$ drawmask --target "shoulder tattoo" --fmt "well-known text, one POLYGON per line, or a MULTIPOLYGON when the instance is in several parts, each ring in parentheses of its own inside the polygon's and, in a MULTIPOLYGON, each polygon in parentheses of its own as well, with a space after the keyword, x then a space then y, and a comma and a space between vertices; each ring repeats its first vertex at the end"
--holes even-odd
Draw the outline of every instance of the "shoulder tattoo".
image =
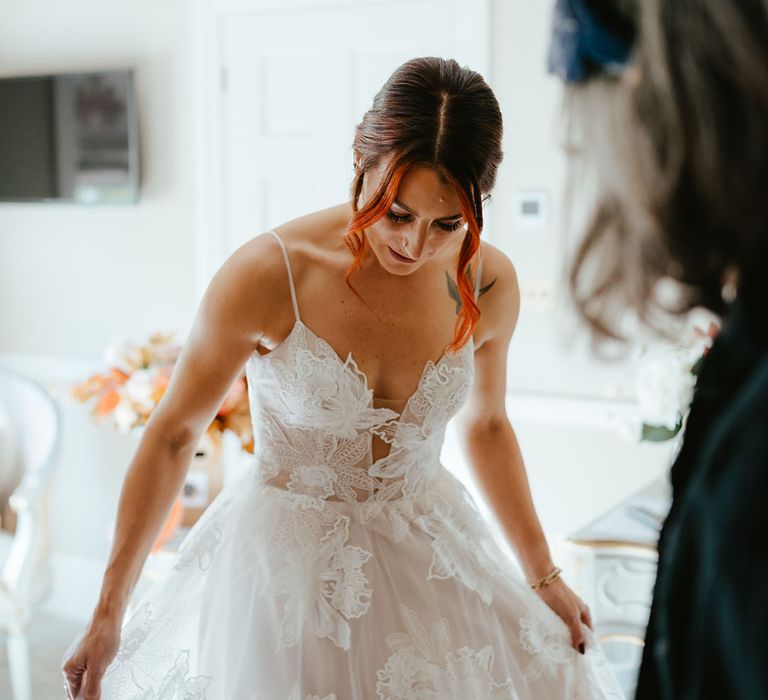
MULTIPOLYGON (((446 269, 446 278, 449 296, 453 299, 456 304, 456 313, 458 314, 461 310, 462 306, 462 302, 457 284, 446 269)), ((495 278, 484 286, 479 289, 478 297, 488 292, 494 285, 497 278, 495 278)), ((468 269, 468 275, 470 280, 472 280, 472 270, 470 265, 468 269)))

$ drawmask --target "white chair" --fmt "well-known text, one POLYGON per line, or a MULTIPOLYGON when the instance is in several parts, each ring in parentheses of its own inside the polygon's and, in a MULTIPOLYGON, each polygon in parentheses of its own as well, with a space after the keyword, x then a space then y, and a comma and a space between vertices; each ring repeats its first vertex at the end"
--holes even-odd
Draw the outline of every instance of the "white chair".
POLYGON ((48 555, 50 533, 47 504, 47 495, 58 449, 61 419, 58 407, 44 387, 21 375, 0 367, 0 474, 7 474, 18 467, 20 480, 11 493, 8 503, 16 515, 15 533, 0 530, 0 630, 5 630, 13 700, 31 700, 30 664, 26 628, 34 605, 42 601, 50 591, 52 578, 48 555))

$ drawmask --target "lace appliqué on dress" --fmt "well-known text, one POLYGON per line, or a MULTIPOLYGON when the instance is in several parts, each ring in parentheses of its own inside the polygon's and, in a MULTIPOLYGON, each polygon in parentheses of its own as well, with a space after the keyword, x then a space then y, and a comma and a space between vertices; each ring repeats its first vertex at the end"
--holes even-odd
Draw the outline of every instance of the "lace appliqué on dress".
POLYGON ((180 652, 173 666, 165 677, 157 691, 148 691, 141 700, 206 700, 206 691, 212 680, 209 676, 198 676, 188 679, 190 651, 185 650, 180 652))
POLYGON ((442 470, 439 459, 447 422, 465 401, 473 378, 472 342, 455 354, 441 356, 437 363, 427 361, 416 389, 400 415, 387 409, 372 409, 373 394, 351 355, 343 362, 332 347, 298 320, 283 347, 284 357, 270 355, 256 359, 252 369, 271 372, 280 388, 278 406, 258 408, 255 422, 261 433, 263 478, 270 483, 279 477, 286 490, 323 502, 328 499, 362 503, 361 516, 364 523, 369 523, 386 507, 395 541, 403 541, 415 523, 430 538, 435 554, 426 578, 456 577, 490 604, 492 597, 486 574, 492 570, 491 562, 476 546, 471 535, 483 531, 453 517, 450 504, 437 504, 429 491, 442 470), (373 462, 371 458, 371 440, 375 434, 390 445, 389 454, 373 462))
POLYGON ((364 615, 368 609, 372 592, 363 566, 373 555, 362 548, 348 545, 349 518, 334 512, 315 499, 277 491, 274 504, 264 515, 260 535, 266 538, 272 576, 259 582, 264 592, 277 597, 285 596, 277 650, 294 645, 306 633, 332 640, 339 648, 350 649, 351 633, 348 620, 364 615))
POLYGON ((372 407, 373 391, 368 388, 366 375, 359 370, 351 355, 343 362, 330 345, 318 337, 314 337, 315 347, 312 351, 307 345, 307 329, 301 322, 297 322, 288 341, 288 358, 284 361, 268 357, 264 359, 271 364, 281 384, 285 389, 281 396, 285 411, 281 418, 290 425, 302 427, 309 426, 343 439, 354 440, 361 431, 367 431, 397 417, 397 413, 388 409, 372 407))
MULTIPOLYGON (((302 700, 299 682, 297 681, 292 688, 287 700, 302 700)), ((335 693, 331 693, 322 697, 315 694, 306 695, 303 700, 337 700, 337 697, 335 693)))
POLYGON ((401 604, 401 610, 406 623, 407 632, 390 634, 385 641, 392 652, 383 669, 377 672, 377 694, 381 700, 463 700, 494 699, 517 700, 518 696, 509 679, 503 683, 496 683, 493 676, 494 652, 490 645, 478 651, 465 646, 455 651, 451 651, 451 639, 447 619, 443 618, 434 624, 430 635, 413 610, 401 604))
POLYGON ((212 562, 214 554, 221 541, 223 532, 223 521, 233 496, 222 493, 200 517, 181 543, 174 567, 175 571, 180 571, 194 562, 198 564, 199 570, 207 570, 212 562))
POLYGON ((153 617, 149 601, 140 606, 123 627, 120 649, 104 675, 116 692, 111 697, 122 700, 206 700, 206 690, 212 679, 204 674, 188 678, 190 649, 177 650, 167 644, 165 640, 173 638, 173 634, 185 613, 184 605, 182 601, 170 612, 158 618, 153 617), (165 666, 165 659, 170 667, 161 680, 151 675, 165 666))
POLYGON ((545 676, 551 679, 555 679, 561 671, 562 667, 574 660, 576 652, 570 643, 570 639, 567 629, 558 618, 549 623, 539 615, 531 613, 520 619, 520 640, 522 647, 533 657, 524 669, 524 674, 528 680, 537 680, 545 676))

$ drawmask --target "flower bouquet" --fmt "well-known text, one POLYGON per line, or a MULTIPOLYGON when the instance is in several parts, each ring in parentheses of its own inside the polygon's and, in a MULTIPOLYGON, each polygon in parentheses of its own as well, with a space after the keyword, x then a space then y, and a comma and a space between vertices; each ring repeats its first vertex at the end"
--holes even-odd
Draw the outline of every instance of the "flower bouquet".
MULTIPOLYGON (((150 336, 145 344, 139 345, 122 338, 114 342, 105 350, 106 369, 73 386, 70 393, 81 402, 92 402, 91 415, 98 423, 110 419, 119 432, 126 433, 145 424, 162 397, 167 387, 181 348, 173 340, 173 334, 156 333, 150 336)), ((207 434, 215 443, 219 443, 224 432, 228 429, 239 437, 243 450, 253 453, 254 446, 245 376, 242 372, 231 386, 213 420, 207 429, 207 434)))
POLYGON ((643 357, 635 381, 635 386, 641 419, 639 440, 643 441, 660 442, 674 439, 682 429, 686 420, 696 382, 704 359, 719 329, 715 323, 711 322, 706 330, 694 327, 694 342, 688 346, 643 357))
MULTIPOLYGON (((71 393, 78 401, 91 404, 91 415, 97 423, 110 422, 118 432, 128 433, 144 426, 165 392, 182 346, 173 341, 173 334, 154 333, 141 346, 123 338, 109 344, 104 356, 106 368, 72 387, 71 393)), ((254 444, 245 374, 241 373, 229 389, 216 415, 202 436, 194 458, 197 467, 189 470, 186 482, 153 546, 154 552, 172 535, 181 523, 192 525, 207 504, 206 493, 212 491, 209 477, 213 477, 213 491, 220 487, 220 475, 214 474, 223 434, 227 429, 238 437, 243 450, 254 453, 254 444), (185 501, 188 507, 185 515, 185 501)))

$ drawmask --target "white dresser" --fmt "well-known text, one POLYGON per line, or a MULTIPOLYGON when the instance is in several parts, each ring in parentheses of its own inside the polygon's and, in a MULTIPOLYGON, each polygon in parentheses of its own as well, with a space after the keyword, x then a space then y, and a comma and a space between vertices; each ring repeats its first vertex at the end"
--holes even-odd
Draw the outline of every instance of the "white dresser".
POLYGON ((633 697, 649 613, 657 565, 657 543, 660 526, 669 508, 671 496, 667 480, 659 479, 619 504, 586 526, 571 534, 566 540, 566 550, 570 558, 567 564, 570 583, 590 607, 596 633, 628 697, 633 697))

